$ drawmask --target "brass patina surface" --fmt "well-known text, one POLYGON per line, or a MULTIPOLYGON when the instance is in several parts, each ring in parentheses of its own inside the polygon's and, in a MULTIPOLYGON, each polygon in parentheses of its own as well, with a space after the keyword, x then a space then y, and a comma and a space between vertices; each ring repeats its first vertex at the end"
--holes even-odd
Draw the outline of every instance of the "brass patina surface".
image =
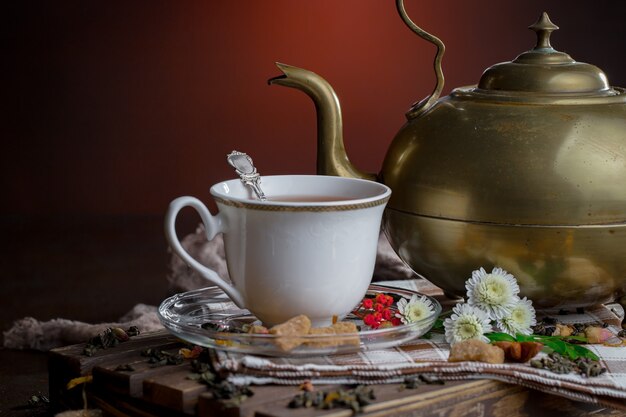
MULTIPOLYGON (((487 69, 477 85, 457 88, 448 96, 439 98, 443 82, 440 64, 444 49, 437 38, 424 32, 407 17, 401 0, 397 0, 398 11, 409 28, 438 47, 436 60, 437 85, 430 96, 414 104, 407 113, 407 122, 400 130, 390 146, 378 178, 394 190, 384 218, 386 232, 394 249, 411 268, 451 294, 465 295, 464 282, 476 268, 499 266, 517 276, 523 296, 529 296, 538 308, 581 307, 622 298, 626 293, 626 97, 624 89, 610 86, 605 74, 593 65, 577 62, 567 54, 555 50, 550 43, 550 33, 557 28, 545 13, 529 28, 537 33, 537 45, 510 62, 497 64, 487 69)), ((338 99, 328 83, 312 72, 280 64, 284 75, 269 82, 303 90, 315 100, 318 111, 318 173, 367 177, 352 165, 346 156, 341 135, 341 117, 338 99)))
POLYGON ((490 223, 536 225, 567 225, 572 226, 623 223, 626 217, 626 105, 620 103, 609 105, 549 105, 510 103, 495 103, 470 97, 458 97, 453 94, 438 101, 424 116, 410 120, 399 132, 388 150, 380 176, 383 182, 394 190, 389 207, 404 212, 446 219, 490 223))
POLYGON ((586 226, 546 226, 514 225, 460 221, 416 215, 390 208, 385 211, 384 226, 389 239, 399 256, 415 270, 448 293, 460 296, 466 295, 465 280, 471 277, 471 271, 483 265, 489 272, 492 266, 498 266, 513 274, 518 281, 522 294, 532 300, 535 307, 561 309, 589 306, 616 300, 626 292, 626 263, 623 258, 626 245, 626 224, 586 226))

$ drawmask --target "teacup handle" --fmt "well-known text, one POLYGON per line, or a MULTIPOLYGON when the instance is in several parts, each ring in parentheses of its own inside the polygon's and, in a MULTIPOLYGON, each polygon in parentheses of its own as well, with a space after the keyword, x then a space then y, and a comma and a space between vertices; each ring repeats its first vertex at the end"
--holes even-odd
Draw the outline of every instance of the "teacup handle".
POLYGON ((193 208, 198 212, 205 227, 207 240, 211 240, 219 233, 225 230, 224 218, 219 213, 213 217, 205 205, 195 197, 184 196, 176 199, 171 202, 165 217, 165 234, 168 242, 175 253, 179 256, 192 268, 198 272, 209 281, 222 289, 238 307, 244 308, 243 298, 240 292, 231 285, 225 281, 213 270, 203 265, 191 256, 182 246, 176 234, 175 223, 178 214, 181 209, 188 206, 193 208))

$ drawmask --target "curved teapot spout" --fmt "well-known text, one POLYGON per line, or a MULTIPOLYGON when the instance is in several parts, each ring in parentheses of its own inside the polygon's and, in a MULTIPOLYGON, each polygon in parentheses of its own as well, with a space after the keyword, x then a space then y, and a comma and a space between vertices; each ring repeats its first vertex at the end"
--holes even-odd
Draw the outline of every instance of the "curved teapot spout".
POLYGON ((375 180, 376 175, 363 172, 354 167, 347 157, 343 140, 343 132, 342 117, 339 100, 331 85, 324 79, 313 72, 300 68, 280 63, 275 63, 284 74, 268 80, 269 85, 275 84, 298 89, 307 94, 314 102, 317 114, 318 143, 317 154, 317 173, 323 175, 331 175, 375 180))

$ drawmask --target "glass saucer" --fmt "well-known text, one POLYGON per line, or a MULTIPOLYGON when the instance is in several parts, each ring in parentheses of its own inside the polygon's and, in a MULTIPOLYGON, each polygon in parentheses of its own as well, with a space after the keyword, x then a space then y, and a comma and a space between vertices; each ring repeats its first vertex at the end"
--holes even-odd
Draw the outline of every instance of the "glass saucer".
MULTIPOLYGON (((359 329, 358 333, 332 334, 319 334, 299 336, 280 336, 269 334, 253 334, 244 332, 247 327, 262 323, 247 310, 238 308, 219 288, 209 287, 175 295, 163 301, 158 310, 159 319, 166 329, 178 337, 191 343, 220 350, 255 355, 291 357, 338 354, 358 351, 377 350, 396 346, 421 336, 430 330, 441 311, 441 306, 433 297, 425 296, 432 303, 434 310, 431 315, 419 321, 386 328, 372 329, 364 324, 362 319, 353 313, 349 314, 343 321, 353 321, 359 329)), ((392 310, 397 311, 396 302, 402 298, 410 300, 413 295, 423 295, 412 290, 371 284, 366 297, 374 297, 378 292, 394 297, 392 310)))

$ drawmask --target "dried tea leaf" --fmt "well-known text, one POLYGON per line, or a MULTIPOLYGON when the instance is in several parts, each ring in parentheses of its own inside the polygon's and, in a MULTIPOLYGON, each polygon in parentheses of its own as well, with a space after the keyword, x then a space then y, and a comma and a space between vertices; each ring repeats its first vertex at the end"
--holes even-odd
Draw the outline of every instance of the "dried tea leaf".
POLYGON ((135 368, 130 364, 120 364, 113 370, 116 371, 127 371, 131 372, 135 371, 135 368))
POLYGON ((105 349, 116 346, 121 342, 128 341, 130 337, 138 335, 140 330, 135 326, 131 326, 127 331, 120 328, 108 328, 89 340, 85 346, 82 353, 86 356, 92 356, 100 349, 105 349))
POLYGON ((429 385, 436 384, 443 385, 445 382, 442 380, 435 376, 426 375, 422 374, 411 376, 406 377, 401 385, 400 384, 399 390, 410 389, 415 389, 424 384, 429 385))
POLYGON ((191 349, 187 348, 181 348, 178 353, 185 359, 197 359, 200 355, 204 349, 200 346, 195 346, 191 349))
POLYGON ((549 355, 538 360, 531 360, 530 365, 536 368, 545 369, 558 374, 566 374, 571 372, 575 372, 586 377, 596 377, 602 375, 606 370, 598 361, 585 357, 579 357, 574 360, 569 359, 569 358, 552 351, 549 355))
POLYGON ((231 407, 238 406, 248 398, 255 394, 247 385, 239 386, 219 377, 211 368, 210 364, 201 360, 192 360, 191 365, 194 372, 188 376, 188 379, 194 380, 207 385, 209 390, 215 399, 220 400, 225 407, 231 407))
POLYGON ((50 402, 49 398, 46 395, 39 393, 36 395, 32 395, 29 399, 27 403, 27 407, 30 408, 34 408, 46 405, 48 405, 50 402))
POLYGON ((308 391, 303 392, 293 397, 288 404, 288 408, 311 408, 324 409, 349 408, 355 413, 361 412, 363 407, 371 403, 375 398, 373 388, 368 386, 359 385, 351 389, 341 389, 329 391, 316 391, 312 392, 308 391))
POLYGON ((309 380, 307 380, 300 384, 298 388, 303 391, 307 391, 311 392, 314 391, 314 387, 312 382, 309 380))
POLYGON ((69 390, 77 386, 82 384, 89 383, 93 380, 93 376, 91 375, 85 375, 87 376, 83 376, 71 379, 67 384, 65 388, 69 390))
POLYGON ((111 331, 118 341, 121 342, 128 341, 130 337, 126 332, 126 331, 118 327, 117 327, 110 328, 111 331))
POLYGON ((184 363, 184 357, 179 353, 171 353, 166 351, 150 348, 141 351, 142 356, 148 357, 148 363, 152 364, 153 367, 167 365, 178 365, 184 363))

